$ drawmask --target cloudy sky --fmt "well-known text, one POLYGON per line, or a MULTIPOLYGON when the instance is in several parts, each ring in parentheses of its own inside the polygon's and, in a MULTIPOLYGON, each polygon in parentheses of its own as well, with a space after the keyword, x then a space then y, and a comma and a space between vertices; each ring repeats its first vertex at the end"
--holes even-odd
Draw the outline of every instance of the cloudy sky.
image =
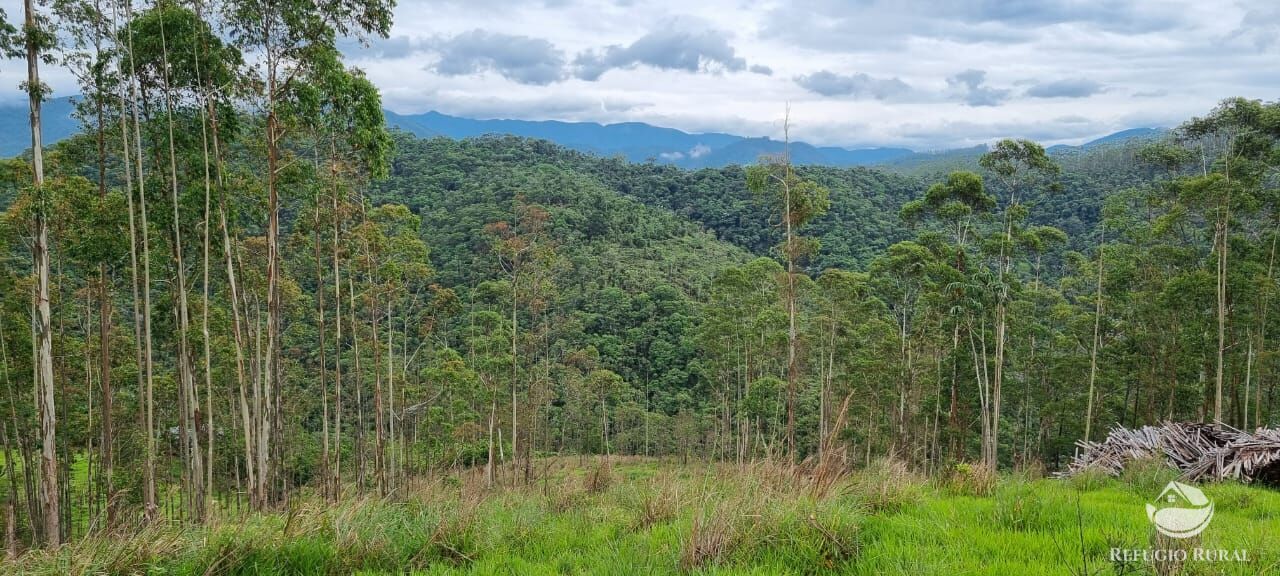
MULTIPOLYGON (((779 136, 782 113, 790 103, 794 138, 817 144, 848 146, 890 145, 934 149, 971 145, 1011 136, 1032 138, 1049 143, 1075 143, 1125 128, 1170 125, 1207 110, 1223 97, 1239 95, 1270 100, 1280 97, 1280 4, 1274 0, 1098 0, 660 0, 525 0, 399 0, 392 37, 365 48, 346 43, 350 63, 363 68, 382 90, 386 107, 401 113, 437 111, 469 117, 644 122, 691 131, 722 131, 755 136, 779 136)), ((16 85, 17 65, 0 70, 6 86, 16 85)), ((60 94, 72 88, 63 78, 53 79, 60 94)), ((10 14, 18 13, 15 0, 2 1, 10 14)))

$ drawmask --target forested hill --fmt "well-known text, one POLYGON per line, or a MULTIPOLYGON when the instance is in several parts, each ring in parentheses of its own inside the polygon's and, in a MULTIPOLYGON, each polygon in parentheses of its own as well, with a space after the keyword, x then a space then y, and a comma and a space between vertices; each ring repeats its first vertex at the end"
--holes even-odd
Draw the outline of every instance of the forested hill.
MULTIPOLYGON (((405 203, 415 209, 422 208, 427 230, 437 226, 446 240, 457 229, 458 237, 499 218, 485 212, 520 193, 535 202, 560 206, 567 216, 557 220, 579 240, 590 242, 608 239, 623 247, 656 246, 655 242, 672 242, 700 226, 721 240, 759 255, 769 254, 781 238, 762 203, 747 190, 741 165, 692 171, 651 163, 632 163, 619 158, 603 158, 566 149, 546 141, 509 137, 483 137, 458 141, 441 138, 422 140, 401 134, 392 177, 380 187, 385 200, 405 203), (639 203, 658 210, 639 211, 639 203)), ((923 183, 914 178, 863 168, 806 167, 802 172, 831 188, 832 210, 813 224, 813 233, 822 238, 823 248, 816 265, 859 267, 889 244, 906 236, 896 210, 923 189, 923 183)), ((696 233, 681 240, 713 248, 696 233)), ((451 255, 436 262, 442 273, 449 274, 447 261, 458 260, 451 255)), ((647 251, 647 257, 671 258, 665 251, 647 251)), ((642 257, 630 265, 644 267, 650 263, 642 257)), ((428 239, 439 251, 449 249, 428 239)), ((714 249, 707 264, 716 259, 714 249)))
MULTIPOLYGON (((547 141, 507 136, 488 136, 458 140, 443 138, 420 139, 401 132, 397 139, 397 157, 390 179, 380 185, 378 200, 404 203, 422 214, 433 250, 436 267, 450 281, 465 281, 470 269, 468 233, 507 216, 494 210, 509 210, 513 194, 523 194, 530 202, 545 203, 564 215, 556 220, 567 242, 593 251, 605 243, 631 252, 633 273, 651 267, 688 273, 730 255, 722 244, 711 243, 708 236, 689 233, 700 226, 716 238, 757 255, 775 255, 782 233, 761 201, 748 191, 742 165, 691 170, 651 162, 637 163, 575 151, 547 141), (673 242, 709 250, 710 260, 685 260, 688 250, 669 251, 652 249, 673 242), (642 210, 640 204, 659 210, 642 210)), ((953 169, 979 170, 976 155, 972 160, 922 165, 903 172, 864 167, 801 166, 798 173, 829 188, 831 208, 807 227, 808 233, 820 241, 820 250, 810 263, 812 268, 861 269, 893 243, 916 235, 900 218, 899 209, 953 169)), ((1059 189, 1027 198, 1031 223, 1058 227, 1068 233, 1074 247, 1089 247, 1104 196, 1149 181, 1152 172, 1133 159, 1142 142, 1128 141, 1105 146, 1059 149, 1053 157, 1063 166, 1059 189)))
POLYGON ((723 266, 744 261, 750 257, 748 251, 721 240, 694 222, 616 192, 616 182, 603 177, 608 171, 593 168, 614 163, 564 149, 548 142, 513 137, 454 140, 443 138, 421 139, 401 133, 390 177, 376 186, 373 201, 401 203, 422 216, 425 241, 430 245, 439 281, 446 285, 472 285, 493 271, 491 250, 484 238, 486 224, 503 221, 514 222, 516 200, 548 209, 548 234, 572 265, 572 286, 601 286, 643 291, 657 284, 671 284, 694 297, 723 266))

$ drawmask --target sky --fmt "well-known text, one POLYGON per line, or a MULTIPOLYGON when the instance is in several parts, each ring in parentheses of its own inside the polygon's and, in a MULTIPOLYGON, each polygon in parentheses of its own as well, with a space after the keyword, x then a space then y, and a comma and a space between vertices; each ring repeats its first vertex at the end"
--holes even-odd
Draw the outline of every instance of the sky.
MULTIPOLYGON (((694 132, 712 131, 779 138, 789 106, 792 138, 815 144, 850 147, 901 146, 926 151, 971 146, 1010 136, 1071 145, 1126 128, 1174 126, 1233 95, 1274 101, 1280 93, 1280 3, 1275 0, 793 0, 524 0, 399 0, 390 39, 342 42, 350 64, 362 68, 382 91, 385 107, 400 113, 440 112, 468 117, 613 122, 637 121, 694 132)), ((22 68, 15 62, 0 67, 1 99, 16 99, 22 68)), ((57 94, 75 93, 70 76, 49 76, 57 94)), ((0 0, 10 16, 21 13, 17 0, 0 0)))

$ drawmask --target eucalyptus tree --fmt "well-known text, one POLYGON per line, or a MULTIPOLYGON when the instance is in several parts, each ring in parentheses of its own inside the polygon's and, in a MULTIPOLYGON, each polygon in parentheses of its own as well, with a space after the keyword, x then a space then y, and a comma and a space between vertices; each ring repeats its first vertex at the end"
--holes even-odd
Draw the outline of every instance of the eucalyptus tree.
POLYGON ((707 378, 717 385, 715 392, 720 403, 718 420, 721 440, 715 445, 735 448, 735 458, 742 464, 751 453, 751 419, 747 413, 746 402, 757 380, 776 376, 787 368, 778 361, 778 351, 786 345, 787 316, 782 297, 785 270, 772 258, 757 258, 746 264, 721 271, 713 281, 709 301, 703 308, 703 319, 699 328, 698 343, 707 359, 703 367, 708 371, 707 378))
MULTIPOLYGON (((959 171, 950 173, 944 181, 931 185, 922 198, 909 201, 901 208, 899 215, 907 224, 931 226, 919 233, 917 244, 922 246, 935 245, 940 241, 950 241, 943 251, 951 251, 949 270, 936 266, 940 285, 919 296, 927 302, 935 298, 934 305, 947 311, 940 319, 950 323, 950 363, 948 423, 951 439, 951 451, 954 456, 960 449, 960 400, 958 392, 960 350, 963 330, 972 329, 973 308, 966 305, 967 291, 975 272, 970 265, 972 244, 979 240, 997 205, 997 198, 988 192, 981 176, 972 172, 959 171), (935 228, 948 238, 944 240, 939 238, 935 228)), ((990 415, 987 410, 989 397, 988 390, 979 372, 980 418, 986 427, 990 415)), ((905 352, 908 333, 906 323, 914 310, 894 307, 901 319, 899 334, 901 348, 905 352)), ((988 435, 983 432, 984 446, 988 435)))
MULTIPOLYGON (((205 209, 202 226, 207 232, 211 213, 211 181, 206 118, 209 110, 206 104, 210 85, 225 85, 232 80, 239 57, 237 52, 225 48, 207 22, 194 10, 168 3, 161 3, 134 17, 128 24, 130 37, 127 56, 143 94, 159 93, 162 98, 163 122, 157 131, 163 139, 164 146, 153 152, 157 159, 167 157, 167 176, 165 184, 169 191, 170 245, 175 279, 173 289, 178 327, 175 360, 178 377, 180 421, 185 468, 184 479, 190 490, 188 505, 192 518, 202 518, 212 479, 212 380, 208 339, 207 318, 202 321, 205 346, 205 406, 201 407, 196 383, 195 354, 190 335, 193 327, 186 266, 187 256, 183 232, 189 225, 181 207, 189 189, 198 187, 195 180, 202 179, 205 209), (200 140, 194 142, 186 126, 200 122, 200 140), (199 431, 202 426, 207 430, 203 450, 199 431), (202 411, 205 422, 198 421, 202 411)), ((204 245, 204 310, 208 310, 208 238, 206 234, 204 245)))
MULTIPOLYGON (((355 37, 362 40, 371 36, 386 37, 390 30, 393 2, 389 0, 230 0, 226 6, 227 27, 235 42, 244 52, 255 54, 258 60, 249 67, 258 88, 253 98, 264 117, 265 166, 263 170, 267 193, 267 332, 265 385, 267 397, 278 397, 282 388, 281 349, 282 328, 280 282, 280 178, 282 169, 288 167, 292 152, 287 143, 305 119, 296 113, 300 99, 312 95, 306 87, 317 66, 333 56, 338 37, 355 37)), ((257 431, 257 507, 276 502, 281 494, 268 490, 270 478, 274 477, 273 464, 270 460, 271 430, 261 421, 257 431)), ((281 407, 273 405, 268 411, 274 415, 281 407)))
POLYGON ((1201 212, 1213 227, 1213 252, 1215 256, 1217 342, 1213 402, 1213 419, 1216 425, 1223 422, 1223 386, 1225 377, 1229 307, 1229 237, 1234 220, 1256 210, 1264 187, 1274 187, 1274 169, 1280 162, 1276 153, 1280 132, 1277 127, 1275 104, 1265 105, 1259 101, 1237 98, 1224 101, 1207 116, 1194 119, 1179 127, 1177 134, 1180 141, 1199 153, 1199 175, 1184 177, 1179 183, 1179 201, 1201 212))
POLYGON ((45 544, 57 548, 62 539, 57 440, 57 414, 55 402, 56 385, 54 381, 52 338, 53 330, 50 303, 50 256, 49 211, 52 204, 52 190, 45 187, 44 148, 42 137, 42 104, 51 89, 40 80, 40 63, 51 63, 55 39, 44 16, 40 14, 34 0, 24 0, 24 23, 22 35, 27 66, 27 78, 22 86, 28 96, 31 143, 31 180, 33 228, 32 257, 35 278, 33 338, 35 351, 34 377, 40 416, 41 444, 41 498, 45 544))
MULTIPOLYGON (((876 314, 870 304, 872 288, 868 274, 849 272, 833 268, 825 270, 817 279, 819 298, 818 320, 815 327, 815 340, 821 343, 825 353, 818 358, 819 368, 817 455, 820 462, 826 460, 825 448, 831 444, 827 439, 838 437, 842 431, 831 429, 829 419, 831 408, 831 394, 838 380, 850 380, 853 372, 850 360, 862 355, 864 346, 859 337, 860 329, 876 314), (837 356, 840 360, 838 371, 837 356)), ((846 382, 846 388, 851 395, 855 390, 851 382, 846 382)))
POLYGON ((1011 298, 1013 259, 1017 245, 1014 241, 1016 227, 1027 216, 1027 209, 1021 202, 1025 195, 1057 176, 1061 170, 1038 143, 1025 140, 1002 140, 980 158, 980 165, 994 175, 1002 185, 1006 196, 1004 204, 1000 209, 1001 231, 993 240, 996 244, 995 275, 994 348, 991 384, 991 411, 990 434, 983 457, 984 464, 994 470, 998 464, 998 444, 1008 327, 1008 309, 1011 298))
MULTIPOLYGON (((83 129, 93 134, 96 151, 97 189, 100 203, 105 204, 108 192, 107 168, 108 105, 119 79, 112 66, 116 50, 110 17, 105 12, 101 0, 57 0, 52 5, 70 41, 63 51, 63 64, 76 76, 83 99, 77 106, 83 129)), ((107 497, 106 525, 115 525, 116 500, 110 496, 114 493, 114 447, 111 337, 111 309, 112 301, 107 260, 98 261, 98 365, 102 402, 101 464, 107 497)))
POLYGON ((546 305, 546 300, 554 290, 554 280, 550 274, 556 254, 547 230, 552 215, 546 209, 518 195, 513 199, 514 218, 511 222, 501 221, 487 225, 484 230, 489 237, 491 250, 505 278, 509 292, 509 325, 511 364, 509 368, 509 379, 511 406, 511 439, 513 454, 513 472, 521 455, 529 456, 532 449, 532 437, 526 440, 527 447, 522 451, 519 432, 519 392, 523 359, 519 346, 521 332, 518 317, 519 310, 523 307, 532 318, 537 318, 546 305))
POLYGON ((145 519, 154 520, 158 509, 156 498, 156 450, 154 412, 154 373, 152 328, 150 232, 146 198, 146 182, 143 156, 140 85, 134 53, 134 15, 131 0, 122 2, 123 14, 114 14, 117 18, 122 17, 125 25, 123 30, 115 26, 116 44, 126 51, 117 66, 123 77, 118 98, 121 123, 121 156, 124 164, 125 186, 129 217, 131 286, 132 291, 136 360, 137 364, 138 408, 145 436, 144 444, 142 492, 145 519), (137 201, 134 193, 136 183, 137 201))
POLYGON ((801 273, 797 267, 805 257, 816 252, 818 246, 817 241, 799 236, 798 232, 807 222, 825 213, 830 205, 827 188, 797 175, 791 162, 789 140, 789 122, 783 127, 787 144, 781 157, 764 158, 761 163, 748 168, 746 172, 747 187, 755 194, 767 198, 785 233, 781 251, 786 267, 785 289, 783 294, 787 309, 788 323, 786 410, 787 415, 786 444, 789 458, 796 459, 795 422, 796 396, 801 376, 800 372, 798 316, 798 300, 796 275, 801 273))
POLYGON ((342 250, 343 223, 354 209, 349 198, 350 189, 370 180, 387 177, 393 144, 383 117, 380 96, 375 86, 357 69, 343 67, 336 50, 317 54, 310 82, 300 88, 299 113, 310 122, 316 156, 324 156, 327 169, 317 170, 317 176, 325 186, 318 186, 315 198, 315 223, 314 238, 318 284, 317 299, 323 385, 325 334, 324 273, 321 263, 320 228, 322 217, 320 187, 327 187, 330 259, 333 282, 335 319, 333 395, 335 404, 333 420, 335 451, 331 463, 329 455, 329 420, 326 415, 324 426, 324 468, 328 475, 327 484, 335 495, 341 483, 342 393, 342 272, 340 263, 342 250))

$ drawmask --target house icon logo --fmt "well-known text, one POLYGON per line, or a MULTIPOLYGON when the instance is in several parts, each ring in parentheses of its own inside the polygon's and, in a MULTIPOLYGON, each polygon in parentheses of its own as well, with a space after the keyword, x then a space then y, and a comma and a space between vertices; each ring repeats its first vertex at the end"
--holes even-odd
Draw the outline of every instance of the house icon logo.
POLYGON ((1147 503, 1146 508, 1148 517, 1160 533, 1172 538, 1189 538, 1197 535, 1205 529, 1212 519, 1214 512, 1213 503, 1196 487, 1173 481, 1166 486, 1154 503, 1147 503))

